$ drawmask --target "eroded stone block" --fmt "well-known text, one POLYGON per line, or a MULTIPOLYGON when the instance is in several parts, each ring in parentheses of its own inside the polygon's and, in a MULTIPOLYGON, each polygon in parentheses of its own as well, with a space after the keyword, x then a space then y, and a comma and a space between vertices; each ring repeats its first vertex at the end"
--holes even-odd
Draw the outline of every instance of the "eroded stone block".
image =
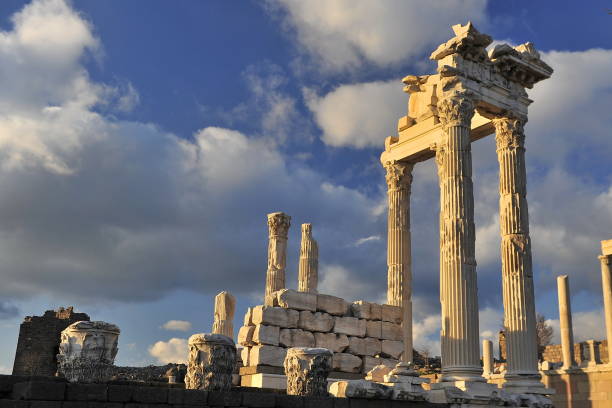
POLYGON ((252 320, 252 314, 253 308, 249 307, 246 312, 244 318, 244 326, 251 326, 253 325, 252 320))
POLYGON ((349 345, 349 341, 347 336, 343 334, 329 333, 314 333, 316 347, 326 348, 330 350, 335 353, 340 353, 346 350, 349 345))
POLYGON ((369 320, 367 321, 366 322, 366 336, 369 337, 381 339, 382 327, 382 323, 379 319, 378 321, 369 320))
POLYGON ((313 333, 299 329, 281 329, 280 332, 280 336, 279 341, 280 345, 287 347, 315 347, 315 341, 313 333))
POLYGON ((295 310, 278 307, 271 307, 260 305, 254 307, 252 313, 252 323, 255 325, 260 324, 276 326, 284 328, 297 328, 297 324, 299 319, 299 312, 295 310))
POLYGON ((390 305, 384 304, 382 307, 382 320, 388 322, 396 323, 398 324, 402 322, 402 311, 401 307, 397 306, 390 305))
POLYGON ((349 373, 359 373, 361 370, 362 362, 361 358, 352 354, 346 353, 334 353, 332 360, 332 370, 337 371, 349 373))
POLYGON ((277 305, 284 308, 299 310, 316 311, 317 309, 317 294, 306 292, 300 292, 290 289, 283 289, 275 293, 277 305))
POLYGON ((250 352, 250 347, 243 347, 240 351, 241 361, 242 359, 243 366, 247 367, 250 366, 250 360, 249 356, 250 352))
POLYGON ((239 344, 243 346, 252 346, 253 344, 253 333, 256 327, 252 326, 242 326, 239 330, 237 339, 238 343, 239 344))
POLYGON ((345 334, 351 336, 364 337, 366 333, 366 320, 356 318, 352 317, 342 317, 336 316, 334 319, 334 325, 333 332, 340 334, 345 334))
POLYGON ((391 395, 391 388, 381 384, 365 380, 351 380, 347 381, 340 381, 332 383, 329 390, 331 394, 338 398, 374 399, 388 399, 391 395))
POLYGON ((395 359, 399 359, 401 354, 404 350, 404 345, 403 341, 386 340, 382 340, 382 354, 390 357, 395 359))
POLYGON ((279 345, 279 327, 275 326, 271 326, 258 324, 259 325, 254 326, 253 335, 252 339, 254 344, 261 344, 277 346, 279 345))
POLYGON ((354 302, 350 305, 351 315, 358 318, 365 319, 371 319, 371 303, 361 300, 354 302))
POLYGON ((309 311, 301 311, 298 323, 298 327, 305 330, 315 332, 330 332, 333 328, 334 322, 334 318, 330 315, 326 313, 319 312, 313 313, 309 311))
POLYGON ((283 363, 285 358, 286 353, 286 349, 280 347, 265 345, 259 345, 251 348, 249 355, 249 366, 266 365, 278 367, 283 367, 283 363))
POLYGON ((383 321, 381 327, 381 338, 387 340, 393 340, 398 341, 403 339, 403 335, 400 324, 390 323, 392 322, 383 321))
POLYGON ((382 320, 382 307, 380 304, 372 303, 370 305, 371 320, 382 320))
POLYGON ((384 365, 390 367, 392 370, 396 366, 399 361, 392 359, 380 358, 368 356, 363 356, 363 363, 362 372, 366 373, 372 370, 375 366, 380 365, 384 365))
POLYGON ((328 313, 335 316, 344 316, 348 314, 349 307, 349 303, 342 299, 341 298, 329 295, 325 295, 319 294, 317 297, 317 310, 328 313))

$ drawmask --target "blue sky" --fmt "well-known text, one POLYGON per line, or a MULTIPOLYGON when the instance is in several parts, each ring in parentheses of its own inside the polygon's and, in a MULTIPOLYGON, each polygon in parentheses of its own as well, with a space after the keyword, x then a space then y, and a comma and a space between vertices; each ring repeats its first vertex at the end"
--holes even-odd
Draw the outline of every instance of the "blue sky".
MULTIPOLYGON (((214 294, 227 289, 239 299, 234 327, 239 328, 245 308, 260 302, 266 270, 266 213, 282 210, 293 216, 288 255, 288 286, 295 287, 301 222, 312 222, 320 250, 320 291, 352 299, 382 300, 386 284, 386 226, 384 177, 378 159, 385 137, 393 133, 397 118, 405 114, 407 99, 400 80, 405 75, 433 72, 429 53, 452 35, 449 25, 471 21, 498 41, 516 44, 532 40, 556 73, 529 92, 534 101, 527 129, 528 186, 538 310, 557 325, 555 275, 570 274, 576 339, 604 336, 598 259, 599 240, 612 238, 612 180, 610 171, 612 114, 612 17, 609 2, 376 1, 180 1, 143 0, 121 1, 4 0, 0 4, 0 173, 1 344, 0 371, 10 371, 21 318, 60 306, 74 305, 95 319, 117 323, 122 328, 118 364, 140 365, 181 359, 188 335, 210 330, 214 294)), ((432 162, 416 166, 412 200, 415 347, 429 344, 437 353, 439 328, 437 226, 438 186, 432 162)), ((497 164, 492 136, 473 145, 481 335, 489 339, 499 328, 502 314, 497 211, 497 164)))

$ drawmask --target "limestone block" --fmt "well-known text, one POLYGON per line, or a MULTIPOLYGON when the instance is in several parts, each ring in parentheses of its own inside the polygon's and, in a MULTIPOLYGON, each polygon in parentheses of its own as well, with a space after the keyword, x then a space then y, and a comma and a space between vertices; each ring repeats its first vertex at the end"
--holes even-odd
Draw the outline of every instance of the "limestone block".
POLYGON ((252 320, 252 316, 253 308, 251 308, 249 307, 246 312, 244 318, 244 326, 251 326, 253 325, 252 320))
POLYGON ((371 319, 371 303, 361 300, 353 302, 350 306, 351 315, 358 318, 365 319, 371 319))
POLYGON ((313 311, 317 311, 317 296, 315 293, 305 292, 300 292, 290 289, 284 289, 279 291, 275 292, 276 300, 276 304, 281 307, 289 309, 313 311))
POLYGON ((262 344, 275 346, 279 346, 279 333, 280 329, 276 326, 272 326, 257 324, 259 325, 254 326, 253 335, 252 339, 255 344, 263 345, 262 344))
POLYGON ((334 319, 334 325, 333 332, 340 334, 345 334, 351 336, 364 337, 366 333, 366 320, 356 318, 352 317, 342 317, 336 316, 334 319))
POLYGON ((315 347, 320 348, 326 348, 330 350, 335 353, 340 353, 346 350, 349 345, 349 341, 347 336, 343 334, 329 333, 314 333, 315 341, 315 347))
POLYGON ((296 347, 288 349, 286 358, 284 362, 284 369, 287 380, 287 395, 297 395, 315 397, 327 397, 327 378, 332 368, 332 354, 329 350, 321 348, 296 347))
POLYGON ((363 363, 362 372, 366 373, 372 370, 375 366, 380 365, 384 365, 390 367, 392 370, 396 366, 399 361, 392 359, 380 358, 368 356, 363 356, 363 363))
POLYGON ((402 311, 401 307, 397 306, 390 305, 384 304, 382 307, 382 320, 388 322, 400 324, 402 321, 402 311))
POLYGON ((299 329, 280 329, 280 335, 279 342, 281 346, 290 347, 308 347, 312 348, 315 347, 315 341, 313 333, 299 329))
POLYGON ((305 330, 315 332, 329 332, 332 330, 334 323, 334 318, 330 315, 326 313, 319 312, 313 313, 309 311, 301 311, 299 316, 298 327, 305 330))
POLYGON ((325 295, 319 294, 317 297, 317 310, 328 313, 332 315, 339 316, 344 316, 348 314, 349 307, 349 303, 343 299, 333 296, 329 295, 325 295))
POLYGON ((349 373, 359 373, 361 370, 362 362, 361 358, 352 354, 346 353, 334 353, 332 360, 332 370, 337 371, 349 373))
POLYGON ((265 365, 279 367, 283 367, 283 363, 285 358, 286 353, 286 349, 281 347, 272 346, 266 345, 258 345, 250 348, 249 359, 249 366, 265 365))
POLYGON ((381 338, 388 340, 402 340, 403 338, 401 327, 399 324, 391 323, 383 320, 381 327, 381 338))
POLYGON ((381 353, 381 341, 377 339, 371 338, 366 338, 352 337, 352 336, 348 338, 349 340, 349 346, 347 350, 348 353, 364 356, 375 356, 381 353))
POLYGON ((381 339, 382 327, 382 323, 380 320, 376 321, 372 320, 368 320, 367 322, 366 320, 366 336, 369 337, 381 339))
POLYGON ((250 366, 250 361, 249 357, 250 351, 250 347, 243 347, 240 351, 241 361, 242 359, 243 366, 247 367, 250 366))
POLYGON ((391 388, 385 385, 365 380, 349 380, 347 381, 339 381, 331 384, 329 391, 332 395, 338 398, 348 398, 371 399, 388 399, 391 395, 391 388))
POLYGON ((382 307, 380 304, 372 303, 371 302, 370 307, 371 320, 382 320, 382 307))
POLYGON ((256 327, 252 326, 242 326, 239 331, 237 341, 238 339, 238 344, 242 345, 243 346, 252 346, 253 344, 253 333, 256 327))
POLYGON ((252 324, 255 325, 261 324, 274 326, 278 326, 282 328, 297 328, 297 324, 299 319, 299 312, 295 310, 278 307, 271 307, 259 305, 254 307, 252 313, 252 324))
POLYGON ((395 359, 399 359, 401 354, 404 350, 404 345, 403 341, 386 340, 382 340, 382 354, 390 357, 395 359))
POLYGON ((393 368, 382 364, 374 367, 366 373, 366 380, 377 382, 385 382, 384 380, 385 376, 389 374, 393 368))

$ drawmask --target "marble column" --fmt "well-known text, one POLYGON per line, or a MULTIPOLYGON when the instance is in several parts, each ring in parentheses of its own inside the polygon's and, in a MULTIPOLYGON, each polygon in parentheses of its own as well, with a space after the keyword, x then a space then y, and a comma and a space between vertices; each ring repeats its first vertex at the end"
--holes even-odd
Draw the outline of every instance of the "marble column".
POLYGON ((437 109, 443 132, 440 141, 436 146, 436 162, 438 169, 440 189, 440 274, 441 328, 442 382, 465 381, 484 381, 480 364, 479 326, 475 247, 474 207, 470 134, 470 125, 475 106, 466 93, 455 93, 438 102, 437 109))
POLYGON ((286 391, 287 395, 297 395, 315 397, 326 397, 329 395, 327 389, 327 379, 332 367, 332 358, 333 354, 329 349, 322 348, 294 347, 287 349, 286 356, 284 362, 284 370, 287 380, 287 386, 286 391))
POLYGON ((267 299, 274 292, 285 288, 285 278, 286 256, 288 233, 291 217, 281 212, 275 212, 268 215, 269 238, 268 255, 268 266, 266 278, 265 297, 267 299))
POLYGON ((486 376, 493 374, 493 344, 491 340, 486 340, 486 338, 483 342, 483 374, 486 376))
POLYGON ((306 223, 302 225, 302 233, 300 251, 298 278, 298 291, 305 292, 317 293, 318 277, 318 245, 312 236, 312 224, 306 223))
POLYGON ((388 189, 388 249, 387 253, 388 273, 388 280, 387 303, 393 305, 402 307, 403 316, 402 323, 404 350, 402 357, 403 362, 412 363, 413 354, 411 284, 411 244, 410 221, 410 198, 413 163, 399 162, 385 162, 386 178, 388 189))
POLYGON ((562 347, 563 363, 563 368, 566 369, 575 367, 574 345, 570 297, 569 280, 567 275, 562 275, 557 277, 559 309, 560 333, 562 347))
POLYGON ((496 147, 499 165, 499 200, 503 294, 504 308, 504 322, 507 352, 507 369, 504 375, 505 381, 504 388, 523 387, 544 388, 538 369, 538 354, 532 262, 528 210, 526 195, 526 176, 523 119, 512 117, 504 117, 493 120, 496 132, 496 147))
POLYGON ((219 334, 202 333, 192 335, 188 341, 189 352, 188 359, 187 372, 185 378, 185 389, 199 389, 211 391, 229 391, 232 386, 232 376, 236 361, 236 349, 235 344, 231 338, 219 334))
POLYGON ((609 364, 612 364, 612 255, 603 255, 598 257, 601 262, 602 284, 606 330, 608 347, 608 358, 609 364))

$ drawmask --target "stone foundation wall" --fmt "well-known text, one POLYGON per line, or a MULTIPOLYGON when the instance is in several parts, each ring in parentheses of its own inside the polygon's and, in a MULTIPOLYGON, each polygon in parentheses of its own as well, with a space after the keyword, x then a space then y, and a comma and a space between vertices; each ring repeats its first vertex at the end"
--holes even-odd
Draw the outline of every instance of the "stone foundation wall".
POLYGON ((256 408, 438 408, 451 407, 447 404, 435 404, 424 402, 419 402, 323 397, 306 397, 292 396, 267 390, 237 387, 228 392, 209 392, 197 390, 185 390, 182 384, 163 384, 159 383, 137 384, 126 382, 111 382, 107 384, 71 384, 56 378, 44 377, 0 376, 0 407, 5 408, 143 408, 235 407, 256 408))
POLYGON ((556 371, 543 372, 543 381, 547 387, 554 389, 557 394, 550 396, 556 408, 608 408, 612 406, 612 367, 607 367, 600 365, 595 367, 573 370, 568 372, 556 371))
POLYGON ((328 295, 283 290, 274 293, 267 301, 268 305, 261 305, 248 309, 244 321, 238 335, 238 343, 244 347, 241 353, 245 373, 264 372, 260 370, 253 370, 252 367, 271 367, 282 368, 287 348, 300 346, 307 347, 321 347, 329 349, 333 352, 333 372, 358 374, 362 376, 375 366, 381 364, 395 366, 403 350, 401 323, 401 307, 376 304, 363 301, 349 303, 340 298, 328 295))
MULTIPOLYGON (((544 348, 542 355, 543 360, 551 362, 563 362, 562 349, 561 344, 556 344, 554 345, 549 345, 544 348)), ((574 353, 577 364, 580 364, 584 362, 588 362, 590 358, 589 351, 589 347, 586 342, 574 343, 574 353)), ((607 339, 602 341, 595 341, 596 353, 599 349, 599 357, 602 363, 608 363, 609 359, 608 356, 607 339)))
POLYGON ((13 369, 13 375, 31 375, 54 376, 57 370, 57 362, 56 358, 60 341, 60 332, 71 324, 80 321, 90 321, 89 315, 82 313, 75 313, 72 307, 46 311, 43 316, 26 316, 20 328, 13 369))

